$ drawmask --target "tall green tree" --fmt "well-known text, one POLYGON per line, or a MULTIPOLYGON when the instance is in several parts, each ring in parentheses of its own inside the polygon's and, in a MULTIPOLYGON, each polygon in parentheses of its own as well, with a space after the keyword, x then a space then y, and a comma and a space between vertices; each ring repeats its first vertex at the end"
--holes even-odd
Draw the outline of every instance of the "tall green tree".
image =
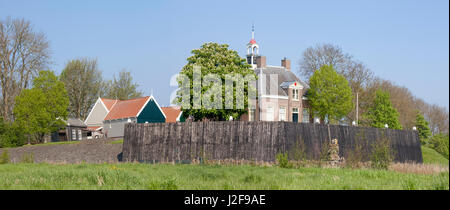
POLYGON ((389 93, 379 89, 376 91, 376 95, 371 107, 369 109, 366 114, 366 117, 371 127, 384 128, 386 123, 390 129, 403 129, 399 121, 399 115, 396 109, 392 105, 389 93))
POLYGON ((89 113, 90 109, 96 101, 100 94, 100 90, 102 83, 102 75, 98 67, 96 59, 90 59, 84 58, 82 59, 78 59, 70 60, 66 65, 60 76, 61 80, 64 84, 68 94, 70 102, 69 109, 69 116, 77 118, 84 120, 89 113))
POLYGON ((136 90, 139 86, 138 84, 133 82, 133 77, 131 76, 131 72, 124 69, 119 73, 119 75, 117 79, 114 75, 114 79, 111 81, 106 81, 102 84, 104 89, 103 96, 109 98, 122 100, 126 100, 143 96, 143 92, 136 90))
MULTIPOLYGON (((227 44, 209 43, 205 43, 199 49, 191 50, 193 55, 187 58, 188 63, 181 70, 180 75, 185 75, 190 81, 190 90, 186 90, 190 95, 189 106, 182 105, 182 108, 184 117, 193 116, 195 121, 204 119, 215 120, 228 120, 230 116, 236 119, 246 112, 249 103, 248 98, 248 94, 254 94, 256 91, 253 85, 245 85, 241 90, 237 90, 237 86, 231 86, 232 90, 226 88, 226 77, 233 75, 238 75, 243 77, 236 79, 236 83, 245 82, 243 78, 248 78, 253 77, 256 81, 256 76, 250 65, 246 63, 246 59, 241 58, 236 51, 229 49, 227 44), (205 107, 203 103, 200 107, 196 107, 194 97, 208 98, 211 92, 217 93, 221 93, 219 98, 221 108, 217 108, 210 109, 205 107), (208 80, 208 75, 214 75, 222 86, 218 86, 206 84, 205 80, 208 80), (194 78, 194 66, 200 67, 201 75, 200 81, 196 82, 194 78), (237 96, 236 91, 243 94, 243 107, 237 106, 240 100, 237 96), (195 85, 201 81, 203 81, 203 85, 197 89, 195 85), (228 102, 233 101, 233 103, 228 102)), ((178 91, 175 103, 181 104, 182 100, 182 91, 178 91)), ((178 79, 179 86, 184 82, 178 79)))
POLYGON ((16 104, 14 108, 14 114, 16 119, 16 123, 24 129, 24 133, 29 135, 29 144, 31 141, 31 136, 38 143, 42 142, 45 135, 55 131, 64 126, 63 120, 66 120, 68 115, 69 98, 63 82, 61 82, 57 76, 51 71, 40 71, 39 76, 34 79, 33 84, 33 88, 24 90, 21 93, 16 99, 16 104))
POLYGON ((312 113, 320 118, 323 124, 326 116, 330 122, 337 122, 347 115, 352 110, 352 91, 345 77, 337 73, 332 66, 324 65, 314 73, 310 79, 310 88, 307 94, 311 108, 312 113))
POLYGON ((428 121, 426 121, 423 115, 419 112, 417 112, 416 116, 416 120, 415 125, 417 129, 419 135, 420 141, 421 139, 422 144, 426 143, 426 142, 432 134, 430 129, 428 121))

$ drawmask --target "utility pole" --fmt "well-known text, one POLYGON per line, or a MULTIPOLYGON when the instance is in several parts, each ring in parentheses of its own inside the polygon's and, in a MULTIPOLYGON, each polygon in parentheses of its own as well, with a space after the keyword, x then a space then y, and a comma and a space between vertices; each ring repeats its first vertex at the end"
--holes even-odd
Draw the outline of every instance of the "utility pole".
POLYGON ((357 91, 356 98, 356 125, 358 125, 358 110, 359 112, 358 108, 359 106, 358 99, 358 93, 357 91))

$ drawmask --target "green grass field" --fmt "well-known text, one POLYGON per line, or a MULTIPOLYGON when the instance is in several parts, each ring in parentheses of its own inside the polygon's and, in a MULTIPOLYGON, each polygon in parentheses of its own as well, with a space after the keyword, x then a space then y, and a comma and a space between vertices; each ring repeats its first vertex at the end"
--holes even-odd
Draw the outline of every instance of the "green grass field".
POLYGON ((428 147, 424 146, 421 147, 422 151, 423 159, 425 164, 437 164, 449 166, 449 160, 447 159, 442 155, 436 151, 428 147))
POLYGON ((200 189, 207 189, 211 190, 220 189, 258 190, 301 189, 314 189, 335 190, 342 189, 424 189, 449 189, 449 171, 431 175, 426 175, 382 170, 364 169, 318 168, 285 169, 274 166, 267 167, 259 166, 184 165, 156 164, 127 164, 73 164, 62 165, 40 164, 6 164, 0 165, 0 189, 147 189, 151 190, 156 189, 168 190, 183 189, 195 190, 200 189))
MULTIPOLYGON (((350 189, 379 189, 388 190, 392 189, 409 190, 413 189, 448 190, 449 184, 448 159, 428 147, 422 147, 423 156, 425 164, 437 164, 448 168, 446 172, 436 173, 408 173, 391 170, 332 168, 309 167, 294 169, 287 169, 274 166, 254 166, 246 165, 234 166, 212 165, 185 165, 124 163, 118 164, 67 164, 63 165, 26 163, 16 164, 0 164, 0 189, 149 189, 174 190, 179 189, 198 190, 214 190, 219 189, 244 190, 315 189, 331 190, 350 189)), ((121 143, 121 139, 110 143, 121 143)))

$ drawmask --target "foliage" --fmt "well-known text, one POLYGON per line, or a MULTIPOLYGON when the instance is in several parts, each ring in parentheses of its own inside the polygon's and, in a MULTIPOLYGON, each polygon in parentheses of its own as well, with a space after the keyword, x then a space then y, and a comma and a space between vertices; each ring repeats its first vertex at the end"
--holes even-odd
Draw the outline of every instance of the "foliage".
POLYGON ((447 134, 439 134, 432 136, 429 140, 428 145, 439 153, 443 155, 445 158, 449 159, 449 135, 447 134))
POLYGON ((423 115, 424 115, 425 119, 429 122, 429 126, 431 131, 433 135, 439 134, 440 133, 449 134, 449 114, 448 109, 447 107, 443 107, 436 104, 430 104, 420 99, 416 99, 415 102, 415 106, 417 110, 418 108, 423 115))
POLYGON ((4 149, 0 157, 0 164, 6 164, 10 163, 9 151, 6 149, 4 149))
POLYGON ((307 93, 311 108, 312 112, 313 113, 321 118, 322 123, 326 116, 330 121, 338 121, 344 117, 348 114, 352 107, 352 93, 347 80, 341 75, 336 72, 332 66, 324 65, 319 70, 315 71, 313 75, 310 79, 310 88, 307 93))
POLYGON ((398 113, 396 109, 392 106, 389 93, 381 90, 377 90, 376 97, 371 106, 366 114, 367 119, 369 120, 369 124, 371 127, 384 128, 386 123, 390 129, 403 129, 399 122, 398 117, 398 113))
POLYGON ((426 164, 437 164, 445 166, 448 166, 449 164, 449 159, 448 159, 443 155, 439 153, 435 150, 427 146, 422 146, 421 149, 422 150, 423 162, 426 164))
POLYGON ((288 153, 279 153, 276 155, 276 159, 278 163, 278 166, 281 168, 293 168, 293 165, 289 162, 288 157, 288 153))
POLYGON ((18 123, 12 123, 4 122, 2 118, 0 118, 0 148, 11 147, 16 147, 21 146, 25 144, 25 137, 23 131, 23 129, 16 124, 18 123))
POLYGON ((119 75, 117 79, 114 75, 114 77, 113 81, 107 81, 103 83, 103 87, 104 91, 103 96, 109 98, 113 99, 126 100, 141 97, 143 96, 143 93, 137 90, 137 89, 139 85, 138 84, 133 82, 133 77, 131 76, 131 72, 124 69, 119 73, 119 75))
MULTIPOLYGON (((182 105, 183 115, 186 118, 191 115, 197 121, 205 118, 213 120, 228 120, 231 115, 235 119, 247 112, 246 110, 248 106, 248 98, 244 97, 244 109, 240 109, 233 105, 233 109, 225 109, 226 105, 225 82, 226 75, 236 74, 245 77, 248 75, 252 75, 256 77, 255 73, 250 69, 250 65, 246 63, 246 59, 241 58, 236 51, 228 49, 228 44, 207 43, 202 45, 200 49, 192 50, 192 56, 187 59, 188 63, 181 70, 180 74, 187 76, 190 81, 190 90, 188 90, 190 96, 189 107, 183 106, 182 105), (211 91, 216 93, 221 91, 222 103, 219 109, 209 109, 204 106, 199 107, 195 107, 193 97, 198 94, 201 97, 205 97, 211 91), (213 74, 218 76, 222 83, 221 87, 214 86, 210 87, 206 85, 200 88, 202 90, 193 90, 196 83, 194 80, 194 66, 199 66, 201 69, 201 80, 204 80, 208 74, 213 74)), ((244 87, 243 93, 247 96, 252 91, 254 91, 250 85, 244 87)), ((182 91, 178 91, 175 103, 182 104, 182 91)), ((178 77, 178 82, 179 86, 182 86, 183 81, 178 77)), ((233 95, 233 102, 236 101, 236 94, 233 95)), ((237 91, 233 86, 233 93, 237 91)))
POLYGON ((23 19, 15 19, 8 17, 4 20, 0 20, 0 92, 0 114, 3 119, 8 122, 14 122, 13 110, 14 106, 14 99, 25 89, 29 87, 33 79, 41 69, 45 69, 50 62, 50 49, 49 44, 44 33, 35 31, 30 22, 23 19))
POLYGON ((61 128, 64 124, 63 120, 67 119, 68 111, 69 99, 63 84, 52 71, 40 71, 38 77, 36 77, 33 83, 33 88, 25 90, 16 98, 16 104, 14 110, 17 124, 24 129, 24 134, 35 135, 37 142, 42 142, 45 134, 49 134, 61 128))
POLYGON ((364 160, 364 153, 363 144, 359 142, 358 142, 353 149, 349 151, 346 158, 345 159, 345 167, 354 168, 358 168, 363 165, 362 164, 364 160))
POLYGON ((307 160, 307 152, 305 144, 303 140, 299 138, 295 143, 295 145, 291 152, 293 153, 293 159, 297 161, 300 161, 301 163, 307 160))
MULTIPOLYGON (((332 65, 338 73, 344 76, 348 81, 353 93, 353 103, 356 103, 356 94, 358 94, 358 125, 370 126, 365 114, 373 104, 377 88, 389 93, 392 106, 398 111, 398 120, 403 128, 411 129, 414 125, 416 120, 416 109, 420 111, 429 123, 429 127, 433 135, 441 133, 448 134, 449 120, 448 108, 426 102, 414 96, 408 88, 397 85, 391 81, 377 77, 365 64, 355 59, 352 55, 345 53, 340 46, 329 44, 318 44, 318 45, 307 48, 303 53, 299 61, 300 67, 300 75, 306 80, 311 77, 316 70, 325 65, 332 65)), ((350 123, 356 119, 356 106, 353 106, 352 110, 349 112, 344 120, 350 123)))
POLYGON ((71 60, 67 63, 65 67, 61 73, 60 78, 64 84, 68 94, 70 103, 69 108, 69 116, 76 118, 85 119, 89 113, 90 109, 96 101, 100 94, 100 90, 102 83, 102 76, 97 64, 97 60, 84 58, 85 59, 77 59, 71 60))
POLYGON ((431 132, 428 123, 420 112, 419 111, 416 115, 416 120, 415 125, 417 129, 419 136, 420 140, 422 144, 426 144, 426 142, 431 135, 431 132))
POLYGON ((378 141, 372 145, 371 158, 370 157, 371 163, 371 167, 377 169, 388 169, 388 168, 390 164, 393 160, 392 150, 391 149, 389 140, 385 139, 383 139, 378 141))

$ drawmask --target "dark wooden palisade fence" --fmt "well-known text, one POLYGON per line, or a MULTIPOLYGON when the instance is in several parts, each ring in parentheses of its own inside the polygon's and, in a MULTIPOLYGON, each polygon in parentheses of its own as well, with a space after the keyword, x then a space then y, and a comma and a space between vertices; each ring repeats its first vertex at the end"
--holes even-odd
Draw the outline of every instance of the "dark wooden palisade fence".
POLYGON ((191 160, 205 158, 209 160, 223 160, 228 159, 274 162, 277 154, 287 152, 292 160, 295 156, 295 151, 302 151, 308 159, 320 159, 321 155, 329 142, 334 138, 338 139, 340 156, 345 157, 358 146, 364 155, 364 159, 369 159, 371 148, 378 142, 382 140, 389 140, 396 162, 414 162, 419 163, 423 162, 419 138, 416 131, 397 130, 347 126, 284 122, 251 122, 230 121, 226 122, 195 122, 173 123, 156 123, 142 124, 130 123, 125 125, 123 151, 123 161, 137 162, 174 162, 189 163, 191 160))

